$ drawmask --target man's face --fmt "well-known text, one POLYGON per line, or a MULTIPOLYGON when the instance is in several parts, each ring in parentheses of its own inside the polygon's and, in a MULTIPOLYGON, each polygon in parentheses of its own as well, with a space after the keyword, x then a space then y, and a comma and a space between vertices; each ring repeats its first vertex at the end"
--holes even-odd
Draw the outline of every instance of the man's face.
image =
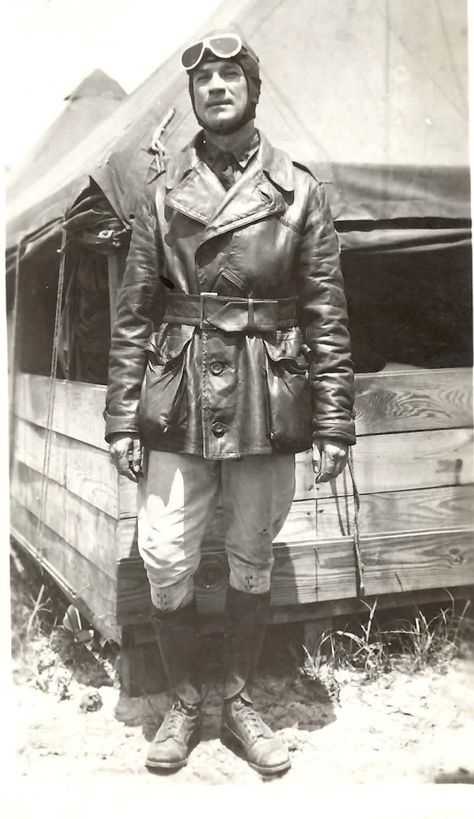
POLYGON ((227 60, 202 62, 192 74, 193 80, 194 103, 197 116, 204 126, 214 131, 225 130, 236 125, 243 116, 247 106, 248 96, 247 82, 241 67, 237 64, 227 60))

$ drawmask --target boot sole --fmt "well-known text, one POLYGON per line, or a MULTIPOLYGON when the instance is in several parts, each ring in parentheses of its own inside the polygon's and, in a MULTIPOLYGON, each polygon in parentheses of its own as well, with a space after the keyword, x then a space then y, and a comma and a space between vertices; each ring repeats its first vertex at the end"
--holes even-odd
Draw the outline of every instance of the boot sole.
POLYGON ((275 774, 282 773, 290 769, 291 765, 290 760, 271 767, 262 767, 250 761, 246 753, 244 744, 240 738, 225 724, 221 730, 221 740, 224 745, 234 751, 253 769, 263 776, 271 776, 275 774))
POLYGON ((170 771, 179 770, 187 765, 188 760, 187 759, 180 762, 155 762, 146 760, 144 765, 148 768, 151 768, 155 770, 161 769, 163 770, 170 771))
POLYGON ((145 767, 155 769, 153 770, 161 769, 165 771, 176 771, 186 766, 188 762, 190 754, 197 746, 201 740, 201 727, 200 724, 191 737, 189 743, 188 757, 184 758, 183 760, 172 762, 162 762, 145 760, 145 767))

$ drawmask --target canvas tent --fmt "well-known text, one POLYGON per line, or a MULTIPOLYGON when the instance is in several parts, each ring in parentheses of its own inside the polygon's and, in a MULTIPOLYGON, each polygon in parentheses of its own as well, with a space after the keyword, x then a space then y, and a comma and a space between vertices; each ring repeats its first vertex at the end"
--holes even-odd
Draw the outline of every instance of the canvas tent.
MULTIPOLYGON (((127 95, 118 83, 101 70, 97 69, 83 79, 77 87, 65 98, 66 106, 26 156, 20 166, 9 174, 7 192, 8 211, 15 210, 17 202, 44 178, 54 174, 57 165, 66 160, 70 152, 120 105, 127 95)), ((30 287, 31 307, 36 310, 38 316, 37 345, 32 354, 47 369, 50 356, 50 344, 41 343, 44 333, 49 336, 51 320, 48 315, 41 315, 43 306, 46 314, 50 314, 50 305, 55 296, 55 286, 41 269, 43 265, 51 269, 51 273, 55 274, 57 262, 52 264, 56 248, 49 245, 41 260, 36 256, 30 287)), ((7 255, 7 271, 11 274, 23 253, 14 246, 7 255)), ((7 281, 7 295, 8 305, 13 301, 13 276, 9 275, 7 281)), ((96 287, 104 276, 90 276, 90 286, 96 287)), ((10 355, 13 355, 14 344, 10 344, 10 355)), ((9 325, 14 316, 9 310, 9 325)), ((28 229, 24 238, 26 248, 28 229)), ((14 333, 9 332, 10 342, 14 333)))
POLYGON ((97 69, 81 81, 77 87, 65 97, 65 108, 51 124, 29 152, 18 167, 11 170, 7 177, 7 201, 12 204, 25 188, 33 185, 51 169, 115 110, 127 95, 118 83, 101 70, 97 69))
MULTIPOLYGON (((151 132, 155 128, 162 111, 162 92, 176 77, 178 60, 177 55, 159 67, 153 75, 155 79, 154 88, 150 87, 148 79, 123 103, 127 107, 119 114, 118 110, 86 135, 77 146, 73 148, 47 173, 9 202, 7 218, 6 245, 8 251, 16 247, 19 241, 23 241, 23 254, 33 253, 37 245, 53 236, 58 237, 65 212, 87 183, 92 170, 106 158, 117 139, 126 132, 137 117, 145 113, 151 132)), ((226 0, 203 26, 203 31, 227 23, 246 0, 226 0)))
MULTIPOLYGON (((469 241, 470 202, 469 198, 467 80, 467 35, 464 0, 422 0, 414 4, 406 0, 362 0, 333 3, 328 0, 300 0, 296 5, 289 1, 261 0, 247 4, 234 20, 260 56, 262 69, 262 95, 256 121, 278 146, 309 167, 327 184, 335 220, 361 229, 343 233, 343 247, 423 247, 431 244, 469 241), (403 220, 404 233, 398 233, 396 220, 403 220), (392 222, 390 232, 383 223, 392 222)), ((145 150, 150 137, 147 103, 156 89, 161 95, 161 114, 171 104, 177 113, 165 138, 171 147, 184 145, 197 129, 187 93, 187 78, 180 73, 176 56, 176 79, 168 89, 159 88, 160 70, 143 85, 133 103, 142 110, 117 138, 111 155, 93 175, 126 225, 134 208, 134 199, 149 161, 145 150)))
MULTIPOLYGON (((385 0, 341 0, 336 3, 325 0, 257 0, 244 3, 227 0, 208 23, 205 29, 236 23, 261 57, 263 88, 257 123, 276 144, 307 165, 327 184, 335 217, 340 222, 362 223, 363 231, 346 236, 348 246, 386 242, 393 244, 467 241, 470 214, 468 156, 467 67, 467 24, 465 0, 385 0), (396 219, 411 220, 410 229, 418 228, 417 234, 368 234, 365 227, 396 219), (419 220, 443 220, 442 234, 433 233, 434 221, 414 224, 419 220)), ((146 151, 157 123, 172 106, 177 113, 164 138, 171 150, 181 146, 194 134, 195 126, 187 92, 187 81, 176 53, 141 85, 118 110, 45 178, 12 204, 8 228, 9 247, 23 234, 56 223, 91 174, 97 180, 125 225, 129 225, 136 195, 151 160, 146 151)))

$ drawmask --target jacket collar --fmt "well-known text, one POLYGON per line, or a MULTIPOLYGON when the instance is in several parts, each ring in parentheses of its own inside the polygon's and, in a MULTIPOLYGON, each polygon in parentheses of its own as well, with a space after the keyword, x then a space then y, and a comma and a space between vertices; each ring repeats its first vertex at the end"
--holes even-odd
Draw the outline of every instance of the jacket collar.
MULTIPOLYGON (((256 161, 260 163, 266 173, 276 186, 288 192, 294 190, 294 182, 293 165, 289 156, 282 151, 273 147, 263 133, 260 130, 260 144, 257 154, 256 161)), ((202 132, 199 132, 183 150, 169 161, 166 172, 165 185, 168 191, 173 190, 192 171, 198 166, 205 165, 197 154, 197 146, 202 139, 202 132)))
POLYGON ((171 157, 167 165, 165 181, 165 186, 168 191, 174 189, 201 161, 197 153, 196 147, 200 134, 198 134, 195 138, 176 155, 171 157))
POLYGON ((219 235, 284 211, 286 207, 284 193, 293 191, 293 166, 286 154, 272 147, 262 133, 257 154, 231 188, 225 192, 217 177, 198 155, 196 149, 196 137, 168 166, 165 183, 167 188, 165 205, 204 225, 202 242, 219 235))
POLYGON ((262 132, 260 132, 261 143, 260 146, 260 157, 263 169, 274 183, 277 186, 287 192, 294 191, 294 177, 293 164, 290 158, 287 154, 271 145, 268 140, 262 132))

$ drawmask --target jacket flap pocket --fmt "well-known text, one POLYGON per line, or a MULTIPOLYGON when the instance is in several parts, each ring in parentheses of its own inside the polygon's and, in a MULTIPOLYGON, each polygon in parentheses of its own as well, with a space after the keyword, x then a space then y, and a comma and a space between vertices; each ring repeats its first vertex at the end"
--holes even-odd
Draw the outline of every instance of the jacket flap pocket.
POLYGON ((272 338, 265 338, 264 342, 269 358, 275 362, 288 360, 301 362, 301 366, 306 366, 307 362, 302 349, 303 341, 302 334, 299 328, 295 327, 288 330, 282 331, 276 331, 272 338))
POLYGON ((156 364, 163 365, 179 357, 182 353, 194 334, 194 326, 188 325, 181 325, 177 326, 163 325, 159 330, 151 335, 146 346, 147 351, 152 355, 156 364))

